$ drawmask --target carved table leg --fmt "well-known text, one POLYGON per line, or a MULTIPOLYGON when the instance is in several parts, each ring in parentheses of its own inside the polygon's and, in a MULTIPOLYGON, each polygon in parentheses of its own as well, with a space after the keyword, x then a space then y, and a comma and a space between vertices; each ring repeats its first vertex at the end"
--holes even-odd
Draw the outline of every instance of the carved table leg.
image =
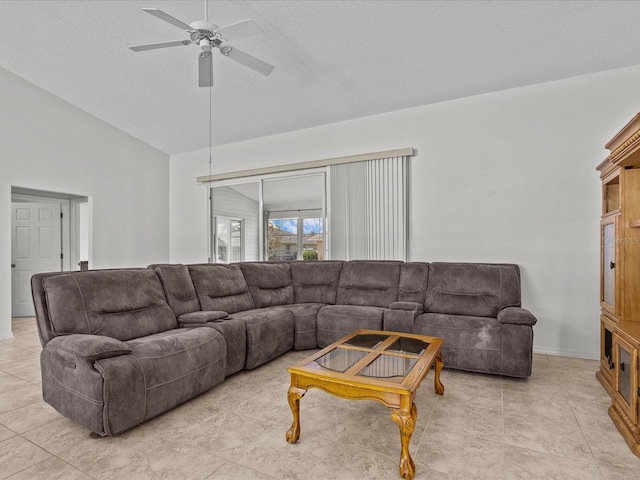
POLYGON ((415 403, 411 403, 411 407, 407 408, 406 402, 401 402, 401 408, 397 410, 392 410, 391 415, 391 419, 398 424, 400 430, 401 442, 401 454, 399 468, 400 476, 406 480, 413 480, 415 473, 415 464, 409 452, 409 443, 414 430, 417 418, 417 409, 415 403))
POLYGON ((288 402, 293 414, 293 422, 291 428, 286 433, 286 438, 287 442, 292 444, 296 443, 299 437, 300 431, 299 406, 300 400, 306 392, 306 390, 297 388, 293 385, 289 388, 288 395, 288 402))
POLYGON ((440 374, 443 368, 444 362, 443 357, 443 353, 439 352, 436 358, 434 380, 435 392, 441 396, 444 392, 444 387, 440 380, 440 374))

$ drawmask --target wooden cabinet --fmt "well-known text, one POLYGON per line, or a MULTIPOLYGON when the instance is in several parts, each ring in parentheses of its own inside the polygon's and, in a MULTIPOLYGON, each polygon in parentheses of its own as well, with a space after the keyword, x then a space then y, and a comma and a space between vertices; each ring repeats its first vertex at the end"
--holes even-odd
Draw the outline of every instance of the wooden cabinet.
POLYGON ((602 181, 602 204, 601 223, 600 293, 601 313, 600 321, 601 343, 600 366, 596 376, 611 396, 612 402, 609 414, 634 453, 640 456, 640 302, 640 114, 638 114, 605 146, 612 153, 597 167, 602 181))

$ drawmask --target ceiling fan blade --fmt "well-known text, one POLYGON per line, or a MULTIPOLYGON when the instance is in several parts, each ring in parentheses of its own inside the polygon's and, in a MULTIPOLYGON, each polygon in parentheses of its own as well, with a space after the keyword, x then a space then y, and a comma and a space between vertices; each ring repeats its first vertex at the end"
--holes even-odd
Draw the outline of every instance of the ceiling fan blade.
POLYGON ((156 17, 173 25, 186 31, 191 32, 195 30, 189 25, 177 19, 158 9, 154 8, 142 8, 142 10, 156 17))
POLYGON ((203 51, 199 56, 199 87, 209 87, 213 86, 213 71, 212 56, 211 51, 203 51))
POLYGON ((132 50, 136 52, 157 49, 178 46, 188 45, 192 43, 191 41, 187 40, 180 40, 178 41, 173 41, 148 44, 133 46, 128 47, 132 50))
POLYGON ((275 67, 255 57, 230 46, 226 45, 220 48, 221 53, 238 62, 266 76, 270 75, 275 67))
POLYGON ((225 39, 230 40, 235 40, 235 39, 253 35, 263 33, 259 26, 252 20, 248 19, 240 22, 222 27, 217 30, 225 39))

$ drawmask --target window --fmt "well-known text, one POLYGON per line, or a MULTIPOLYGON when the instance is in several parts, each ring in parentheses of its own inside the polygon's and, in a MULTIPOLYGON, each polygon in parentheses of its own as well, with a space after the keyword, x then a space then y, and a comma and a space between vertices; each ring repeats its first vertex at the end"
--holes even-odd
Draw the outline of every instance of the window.
POLYGON ((215 224, 214 249, 216 256, 215 263, 228 263, 244 261, 244 219, 240 218, 232 218, 224 216, 217 216, 213 218, 215 224))
POLYGON ((269 218, 267 228, 267 259, 272 260, 321 260, 325 258, 325 253, 324 217, 303 217, 295 218, 269 218))

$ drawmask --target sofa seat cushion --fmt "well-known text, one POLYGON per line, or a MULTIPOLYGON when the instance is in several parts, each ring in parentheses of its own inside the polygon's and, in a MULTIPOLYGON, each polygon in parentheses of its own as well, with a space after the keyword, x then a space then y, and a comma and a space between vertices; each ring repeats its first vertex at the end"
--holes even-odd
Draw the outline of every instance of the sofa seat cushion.
POLYGON ((318 311, 326 304, 320 303, 301 303, 281 306, 272 308, 281 308, 289 311, 292 313, 294 324, 294 343, 293 348, 296 350, 303 350, 317 348, 317 317, 318 311))
POLYGON ((461 369, 486 373, 500 373, 501 369, 502 335, 502 326, 496 318, 426 313, 416 318, 413 325, 413 333, 443 338, 444 342, 442 351, 445 359, 445 367, 461 369))
POLYGON ((348 305, 328 305, 322 307, 319 311, 317 317, 317 334, 318 346, 322 348, 336 341, 355 330, 360 329, 369 329, 382 330, 384 313, 385 309, 377 307, 348 305))
POLYGON ((225 377, 226 365, 226 343, 221 333, 213 328, 200 327, 202 328, 176 329, 124 342, 131 348, 130 356, 135 357, 143 369, 146 397, 145 420, 164 412, 187 400, 200 394, 223 381, 225 377))
POLYGON ((294 340, 294 323, 292 313, 286 309, 276 308, 263 308, 234 313, 232 317, 244 320, 246 332, 246 350, 245 369, 253 369, 287 352, 293 348, 294 340))

